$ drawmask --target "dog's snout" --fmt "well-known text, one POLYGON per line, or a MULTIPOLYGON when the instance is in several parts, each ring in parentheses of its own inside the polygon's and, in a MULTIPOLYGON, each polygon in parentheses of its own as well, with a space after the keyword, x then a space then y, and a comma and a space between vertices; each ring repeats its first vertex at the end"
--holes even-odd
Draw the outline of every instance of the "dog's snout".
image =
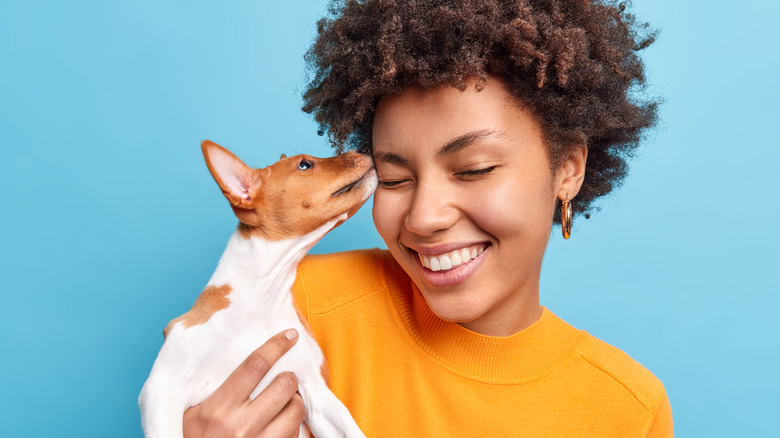
POLYGON ((371 160, 370 156, 364 154, 350 153, 348 152, 340 157, 342 163, 345 169, 353 169, 365 166, 366 162, 371 160))
POLYGON ((347 154, 345 154, 339 157, 343 168, 348 169, 354 168, 355 164, 354 159, 347 154))

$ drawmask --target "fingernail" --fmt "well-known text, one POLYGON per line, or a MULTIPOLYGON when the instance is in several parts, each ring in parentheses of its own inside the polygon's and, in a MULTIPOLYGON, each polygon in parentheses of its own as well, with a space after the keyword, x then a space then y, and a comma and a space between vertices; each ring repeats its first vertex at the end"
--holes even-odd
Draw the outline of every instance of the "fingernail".
POLYGON ((298 334, 296 330, 294 329, 289 329, 284 332, 284 336, 288 339, 290 340, 294 340, 297 338, 298 334))

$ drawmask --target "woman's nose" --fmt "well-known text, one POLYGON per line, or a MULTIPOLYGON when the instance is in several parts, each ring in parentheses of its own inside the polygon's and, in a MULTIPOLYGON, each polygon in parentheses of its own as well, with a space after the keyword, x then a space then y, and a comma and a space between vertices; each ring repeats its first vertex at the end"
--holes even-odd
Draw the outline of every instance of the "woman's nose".
POLYGON ((405 228, 415 234, 422 236, 429 236, 439 231, 446 230, 456 223, 459 215, 454 203, 454 195, 446 185, 418 182, 412 201, 404 221, 405 228))

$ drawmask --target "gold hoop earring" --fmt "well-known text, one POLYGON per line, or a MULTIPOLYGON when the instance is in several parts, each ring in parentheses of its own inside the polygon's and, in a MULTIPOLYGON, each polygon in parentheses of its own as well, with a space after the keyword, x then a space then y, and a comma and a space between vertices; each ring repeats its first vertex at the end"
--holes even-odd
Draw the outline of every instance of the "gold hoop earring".
POLYGON ((561 216, 562 232, 564 239, 569 239, 571 234, 572 222, 572 211, 571 202, 567 199, 562 199, 561 210, 561 216))

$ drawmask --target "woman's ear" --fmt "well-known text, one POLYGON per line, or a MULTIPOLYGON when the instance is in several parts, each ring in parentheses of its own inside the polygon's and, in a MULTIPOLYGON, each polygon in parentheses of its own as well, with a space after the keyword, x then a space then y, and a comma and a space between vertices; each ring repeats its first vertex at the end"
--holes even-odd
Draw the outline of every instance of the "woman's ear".
POLYGON ((556 176, 558 189, 556 194, 559 199, 563 199, 572 200, 578 193, 584 180, 588 152, 587 146, 583 144, 578 147, 574 148, 559 168, 556 176))

